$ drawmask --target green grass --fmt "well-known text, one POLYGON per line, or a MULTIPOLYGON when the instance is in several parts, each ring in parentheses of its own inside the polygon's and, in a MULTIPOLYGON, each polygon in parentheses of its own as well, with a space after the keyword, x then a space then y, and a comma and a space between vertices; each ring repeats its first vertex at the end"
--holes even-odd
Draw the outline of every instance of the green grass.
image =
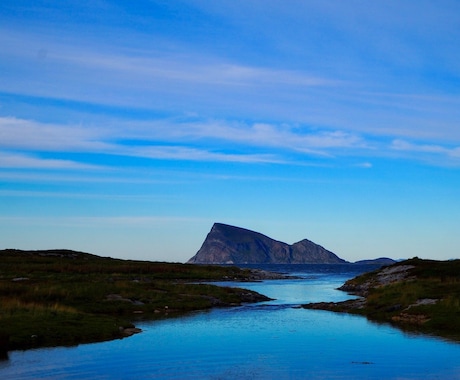
POLYGON ((204 281, 233 279, 246 280, 250 271, 232 267, 207 266, 111 259, 66 250, 36 251, 0 250, 0 350, 17 349, 62 345, 69 345, 106 340, 123 337, 123 328, 131 327, 137 319, 155 319, 218 306, 238 305, 249 299, 248 294, 258 300, 264 297, 247 290, 221 287, 200 283, 204 281))
MULTIPOLYGON (((424 333, 436 335, 460 341, 460 260, 443 261, 423 260, 415 258, 394 265, 413 265, 414 269, 410 269, 410 278, 403 281, 378 287, 371 288, 366 298, 367 302, 364 309, 358 309, 346 310, 350 312, 365 315, 371 320, 391 323, 407 331, 424 333), (436 300, 436 304, 422 305, 416 305, 417 301, 424 299, 436 300)), ((372 279, 376 275, 377 271, 357 277, 349 282, 355 284, 361 284, 372 279)))

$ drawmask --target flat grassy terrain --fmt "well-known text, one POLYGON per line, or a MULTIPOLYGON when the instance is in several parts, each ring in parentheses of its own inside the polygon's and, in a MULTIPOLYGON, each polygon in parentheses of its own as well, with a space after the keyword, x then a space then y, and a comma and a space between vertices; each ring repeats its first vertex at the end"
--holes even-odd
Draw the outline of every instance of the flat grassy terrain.
POLYGON ((322 309, 364 315, 370 320, 377 322, 390 323, 408 332, 429 334, 443 337, 460 342, 460 260, 443 261, 423 260, 414 258, 368 273, 359 276, 346 282, 340 289, 361 296, 361 299, 335 303, 320 303, 303 305, 307 308, 322 309))
POLYGON ((255 302, 268 299, 260 294, 243 289, 229 288, 200 283, 205 281, 237 279, 248 280, 252 278, 252 271, 229 267, 179 264, 112 259, 79 252, 64 250, 34 251, 4 250, 0 252, 0 353, 8 350, 63 345, 72 345, 121 338, 133 333, 134 324, 137 320, 163 318, 212 307, 239 305, 244 302, 255 302))

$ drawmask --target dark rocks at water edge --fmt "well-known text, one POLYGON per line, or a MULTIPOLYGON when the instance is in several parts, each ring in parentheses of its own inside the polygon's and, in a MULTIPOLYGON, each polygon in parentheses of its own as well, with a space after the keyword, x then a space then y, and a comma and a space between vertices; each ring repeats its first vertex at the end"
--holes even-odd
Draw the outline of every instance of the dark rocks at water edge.
POLYGON ((215 223, 206 238, 202 246, 195 256, 190 259, 187 263, 202 264, 342 264, 347 262, 332 252, 309 240, 305 239, 294 244, 290 245, 270 238, 260 233, 246 229, 229 225, 219 223, 215 223))
MULTIPOLYGON (((363 276, 356 277, 347 281, 337 289, 359 297, 361 298, 347 300, 338 302, 315 302, 302 305, 303 308, 308 309, 328 310, 338 312, 355 312, 365 309, 367 305, 367 298, 369 294, 377 289, 396 284, 409 281, 414 282, 416 278, 410 272, 416 267, 413 265, 404 265, 404 263, 385 267, 377 271, 372 272, 363 276)), ((386 307, 386 312, 394 312, 401 308, 401 304, 395 304, 386 307)), ((408 306, 407 309, 422 304, 427 304, 426 299, 423 299, 421 304, 419 300, 415 303, 408 306)))

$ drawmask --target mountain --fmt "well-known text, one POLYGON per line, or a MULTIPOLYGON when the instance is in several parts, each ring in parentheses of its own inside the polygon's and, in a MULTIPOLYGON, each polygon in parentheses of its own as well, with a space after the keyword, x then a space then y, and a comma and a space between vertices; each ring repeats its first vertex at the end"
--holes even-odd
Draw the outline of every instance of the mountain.
POLYGON ((291 245, 272 239, 260 233, 246 229, 220 223, 215 223, 208 234, 199 251, 187 262, 197 264, 338 264, 347 262, 328 250, 306 239, 291 245))
POLYGON ((390 258, 383 257, 381 258, 374 259, 362 260, 354 262, 354 264, 369 265, 377 265, 386 266, 391 265, 398 262, 390 258))

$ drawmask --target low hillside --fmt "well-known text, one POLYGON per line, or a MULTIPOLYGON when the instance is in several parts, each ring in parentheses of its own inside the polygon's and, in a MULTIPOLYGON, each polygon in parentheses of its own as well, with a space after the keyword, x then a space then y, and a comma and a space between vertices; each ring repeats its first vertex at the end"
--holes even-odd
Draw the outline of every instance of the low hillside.
POLYGON ((138 332, 133 325, 138 319, 154 319, 217 306, 231 306, 243 303, 267 300, 265 296, 243 289, 221 287, 197 283, 203 281, 236 279, 241 281, 262 279, 266 274, 232 267, 204 266, 180 264, 111 259, 80 252, 64 250, 34 251, 2 250, 0 256, 0 353, 13 349, 75 344, 119 338, 138 332))
POLYGON ((365 315, 368 319, 378 322, 387 322, 408 331, 432 334, 460 341, 460 260, 442 261, 423 260, 414 258, 368 273, 359 276, 346 282, 340 289, 359 296, 358 299, 335 303, 316 303, 304 305, 305 308, 326 310, 365 315))

